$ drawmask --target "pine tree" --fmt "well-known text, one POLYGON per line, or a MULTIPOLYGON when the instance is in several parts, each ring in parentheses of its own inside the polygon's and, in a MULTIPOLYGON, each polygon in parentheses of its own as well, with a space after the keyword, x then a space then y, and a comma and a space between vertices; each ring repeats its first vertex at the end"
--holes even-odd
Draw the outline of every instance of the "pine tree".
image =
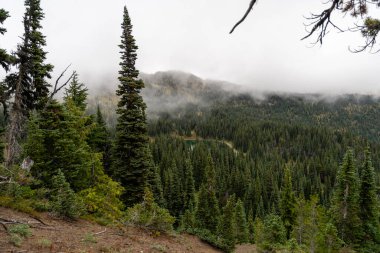
POLYGON ((73 104, 83 111, 85 111, 87 104, 86 102, 88 94, 88 90, 85 86, 84 84, 79 82, 78 73, 74 72, 71 83, 70 84, 68 88, 65 88, 64 102, 65 100, 66 104, 70 99, 73 103, 73 104))
POLYGON ((207 159, 207 163, 205 169, 205 174, 206 178, 203 178, 203 183, 199 189, 198 198, 198 203, 196 211, 196 220, 198 224, 198 227, 207 229, 210 231, 215 233, 217 229, 218 221, 220 213, 218 201, 216 195, 216 176, 214 164, 210 153, 208 153, 207 159))
POLYGON ((42 181, 44 185, 49 187, 51 183, 50 180, 53 175, 57 174, 57 170, 61 169, 73 190, 78 191, 89 187, 93 182, 93 178, 100 173, 96 170, 104 171, 99 166, 95 166, 100 160, 100 156, 92 152, 86 141, 88 130, 86 124, 88 117, 84 116, 84 112, 80 110, 75 106, 70 104, 63 106, 53 99, 41 114, 32 114, 29 122, 28 131, 28 136, 24 148, 25 156, 29 156, 35 163, 31 172, 34 177, 42 181))
POLYGON ((47 53, 43 49, 46 45, 45 37, 40 30, 42 29, 41 22, 45 16, 40 5, 40 0, 25 0, 26 13, 24 19, 24 25, 25 31, 23 39, 24 43, 20 47, 18 54, 26 54, 28 59, 27 61, 28 69, 27 73, 30 77, 30 83, 28 87, 23 86, 24 90, 23 94, 25 106, 30 110, 35 108, 38 109, 42 109, 47 101, 50 85, 47 83, 46 78, 50 79, 51 77, 50 73, 53 69, 52 65, 44 63, 47 53))
POLYGON ((358 173, 355 164, 353 150, 349 148, 344 157, 343 162, 338 172, 336 182, 332 205, 332 211, 333 219, 338 230, 339 237, 348 244, 353 244, 361 238, 361 222, 359 216, 359 186, 358 173))
POLYGON ((372 164, 371 158, 371 154, 368 147, 365 152, 365 160, 363 165, 361 169, 361 177, 359 195, 359 204, 360 210, 359 215, 363 224, 363 228, 364 236, 362 241, 368 244, 379 243, 380 238, 379 215, 379 204, 376 193, 375 173, 372 164))
POLYGON ((126 191, 123 196, 123 200, 128 207, 143 200, 144 189, 147 185, 147 179, 150 168, 149 156, 146 117, 145 111, 146 106, 140 94, 141 90, 144 86, 142 80, 138 79, 139 72, 135 67, 137 56, 136 52, 137 48, 132 32, 132 24, 126 7, 124 7, 124 13, 122 26, 121 55, 121 59, 119 75, 120 84, 116 93, 120 98, 118 105, 117 114, 119 115, 116 130, 116 134, 113 169, 115 178, 125 187, 126 191))
POLYGON ((53 176, 51 180, 52 180, 51 194, 52 206, 53 211, 62 216, 70 218, 76 218, 80 216, 83 212, 84 208, 82 204, 75 194, 73 190, 70 188, 70 184, 67 182, 65 177, 61 170, 58 170, 56 175, 53 176))
POLYGON ((40 30, 42 29, 41 22, 44 17, 43 11, 40 6, 40 0, 25 0, 25 4, 26 10, 23 21, 24 29, 23 41, 18 47, 16 55, 19 70, 16 76, 8 80, 12 81, 7 85, 14 94, 14 102, 12 107, 9 128, 7 136, 7 151, 6 164, 9 169, 13 164, 19 160, 22 151, 20 143, 25 136, 25 123, 30 111, 34 109, 42 109, 47 101, 50 85, 47 83, 46 78, 51 78, 50 73, 53 69, 52 65, 44 63, 47 54, 43 49, 46 44, 46 40, 40 30))
POLYGON ((211 232, 215 233, 217 229, 218 221, 220 214, 218 203, 215 193, 212 188, 209 188, 205 185, 201 185, 198 195, 198 203, 195 215, 197 224, 197 227, 207 229, 211 232))
POLYGON ((291 172, 288 166, 288 164, 285 170, 284 183, 281 193, 280 204, 281 217, 283 222, 286 229, 286 234, 288 240, 290 238, 290 234, 295 221, 295 207, 296 201, 294 193, 292 187, 292 181, 291 172))
MULTIPOLYGON (((11 57, 7 52, 5 49, 0 48, 0 67, 1 65, 3 69, 7 71, 9 70, 9 64, 12 62, 11 57)), ((9 17, 9 13, 5 10, 4 9, 0 9, 0 24, 2 25, 7 18, 9 17)), ((3 35, 7 30, 3 27, 0 26, 0 34, 3 35)))
POLYGON ((110 171, 111 163, 111 145, 110 134, 108 131, 107 127, 100 109, 100 107, 98 104, 97 111, 95 117, 94 122, 88 137, 87 142, 94 151, 102 154, 102 161, 105 172, 109 175, 111 175, 111 169, 110 171))
POLYGON ((235 211, 236 201, 235 195, 233 195, 229 197, 221 215, 218 226, 218 235, 223 238, 224 241, 228 248, 232 250, 234 248, 236 240, 236 215, 235 211))
POLYGON ((236 204, 236 211, 235 209, 236 217, 236 238, 239 243, 247 243, 248 241, 248 236, 249 232, 248 227, 246 215, 243 203, 239 198, 236 204))
POLYGON ((183 210, 186 210, 195 205, 195 185, 193 175, 193 168, 190 160, 186 158, 185 165, 184 177, 185 182, 184 187, 183 193, 184 191, 184 203, 183 210))

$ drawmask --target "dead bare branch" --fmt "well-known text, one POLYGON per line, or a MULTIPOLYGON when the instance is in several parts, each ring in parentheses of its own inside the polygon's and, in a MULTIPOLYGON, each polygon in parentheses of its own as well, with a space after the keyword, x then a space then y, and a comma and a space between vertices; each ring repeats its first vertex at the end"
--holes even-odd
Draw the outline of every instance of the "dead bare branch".
POLYGON ((332 3, 330 7, 326 9, 320 14, 311 14, 311 17, 305 19, 312 21, 306 26, 312 26, 312 29, 308 32, 309 33, 300 40, 302 40, 306 39, 313 35, 317 30, 321 30, 316 41, 316 44, 318 41, 321 45, 323 43, 323 39, 325 35, 326 35, 328 31, 327 30, 328 26, 331 25, 341 31, 343 31, 341 29, 337 27, 334 23, 331 22, 331 16, 332 12, 336 9, 339 9, 340 0, 332 0, 332 3))
POLYGON ((232 34, 237 27, 243 22, 244 22, 244 21, 252 10, 254 5, 257 1, 258 0, 251 0, 251 1, 247 10, 242 18, 236 23, 232 29, 231 28, 230 34, 232 34))

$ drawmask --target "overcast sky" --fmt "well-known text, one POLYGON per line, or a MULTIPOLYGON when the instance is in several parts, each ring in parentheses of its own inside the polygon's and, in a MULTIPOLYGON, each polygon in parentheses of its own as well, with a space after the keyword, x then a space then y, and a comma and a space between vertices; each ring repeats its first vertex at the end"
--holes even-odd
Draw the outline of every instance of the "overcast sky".
MULTIPOLYGON (((361 34, 331 32, 326 38, 323 46, 309 47, 312 40, 300 41, 301 37, 305 35, 304 18, 312 11, 317 11, 324 7, 320 0, 260 0, 251 15, 232 35, 227 34, 232 26, 242 15, 248 6, 249 0, 75 0, 41 0, 46 17, 43 23, 43 32, 47 38, 48 62, 55 66, 55 76, 71 63, 88 86, 106 84, 116 79, 120 61, 118 45, 120 40, 123 5, 127 5, 134 27, 134 34, 139 47, 137 67, 140 71, 148 73, 166 70, 180 70, 193 73, 203 78, 223 80, 247 86, 253 89, 263 90, 301 92, 368 93, 380 94, 379 76, 380 54, 353 54, 348 51, 348 45, 354 47, 362 42, 361 34)), ((12 50, 20 40, 19 36, 23 33, 22 18, 24 11, 23 0, 0 0, 0 6, 10 12, 11 17, 4 23, 9 32, 0 38, 0 47, 12 50)), ((347 28, 348 21, 341 24, 343 28, 347 28)))

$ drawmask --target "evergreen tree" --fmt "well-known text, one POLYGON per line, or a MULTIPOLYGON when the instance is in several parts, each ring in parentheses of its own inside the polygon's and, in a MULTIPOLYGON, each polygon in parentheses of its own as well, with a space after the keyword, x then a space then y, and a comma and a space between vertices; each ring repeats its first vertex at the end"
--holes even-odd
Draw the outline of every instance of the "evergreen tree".
POLYGON ((207 229, 211 232, 215 233, 217 229, 218 221, 220 213, 218 202, 213 189, 209 188, 205 185, 201 185, 198 195, 198 203, 195 215, 197 224, 197 227, 207 229))
POLYGON ((292 187, 292 181, 291 172, 288 166, 287 166, 285 170, 284 180, 283 187, 281 193, 280 205, 281 217, 283 222, 286 229, 286 233, 287 239, 289 239, 295 219, 295 206, 296 202, 294 193, 292 187))
POLYGON ((26 10, 23 21, 24 29, 23 41, 18 47, 15 60, 18 64, 18 73, 11 78, 7 78, 9 82, 6 86, 10 93, 14 93, 14 102, 12 106, 9 128, 7 139, 6 165, 8 169, 19 160, 22 150, 20 144, 25 136, 25 123, 30 111, 34 109, 42 109, 45 105, 48 99, 49 85, 46 80, 51 78, 50 73, 53 69, 52 65, 44 63, 46 59, 46 53, 43 48, 46 44, 45 38, 40 30, 42 29, 41 22, 44 17, 44 14, 40 6, 40 0, 25 0, 25 4, 26 10))
POLYGON ((338 171, 332 206, 332 212, 333 218, 339 233, 340 238, 348 244, 353 244, 361 238, 361 222, 359 216, 359 186, 358 173, 355 164, 353 150, 349 149, 345 155, 341 166, 338 171))
POLYGON ((93 182, 94 177, 104 170, 98 166, 94 166, 100 162, 100 156, 92 152, 86 141, 88 131, 86 124, 88 117, 84 116, 84 112, 80 111, 76 106, 68 104, 65 107, 53 100, 41 114, 32 114, 29 122, 28 131, 28 137, 24 146, 24 150, 25 156, 29 156, 35 162, 32 171, 32 175, 43 182, 43 184, 49 187, 51 183, 50 180, 53 175, 57 174, 57 170, 61 169, 74 191, 78 191, 89 187, 93 182))
POLYGON ((359 204, 360 210, 359 215, 363 224, 363 228, 364 236, 362 240, 366 244, 374 244, 379 243, 380 238, 379 215, 379 204, 376 193, 375 174, 374 169, 372 165, 371 154, 368 147, 365 152, 365 160, 363 165, 361 169, 361 177, 359 195, 359 204))
POLYGON ((46 78, 50 79, 51 77, 50 73, 53 69, 52 65, 44 63, 47 53, 43 49, 46 45, 45 37, 40 30, 42 29, 41 22, 45 16, 40 5, 40 0, 25 0, 25 4, 26 10, 24 18, 24 26, 25 30, 23 38, 23 44, 21 45, 17 54, 24 54, 27 58, 26 62, 20 62, 27 65, 27 70, 25 74, 28 75, 30 81, 29 85, 22 87, 24 88, 23 92, 24 104, 28 110, 36 108, 38 109, 42 109, 47 101, 50 85, 47 83, 46 78))
POLYGON ((193 175, 193 168, 190 160, 186 158, 185 165, 184 177, 185 182, 184 187, 183 193, 184 191, 184 203, 183 210, 191 209, 189 208, 195 205, 195 185, 193 175))
POLYGON ((236 235, 237 237, 236 230, 236 216, 235 210, 236 202, 235 195, 233 195, 229 197, 221 215, 218 226, 218 235, 222 237, 229 249, 233 249, 235 245, 236 235))
MULTIPOLYGON (((4 70, 8 71, 9 69, 9 65, 11 62, 11 56, 7 53, 5 49, 0 48, 0 64, 4 70)), ((0 24, 2 25, 7 18, 9 17, 9 13, 5 10, 4 9, 0 9, 0 24)), ((3 27, 0 26, 0 34, 3 35, 7 30, 3 27)))
POLYGON ((248 227, 246 215, 243 203, 239 198, 236 204, 236 211, 235 209, 236 217, 236 238, 239 243, 247 243, 248 241, 248 236, 249 232, 248 227))
POLYGON ((52 177, 51 197, 52 203, 52 207, 53 211, 62 216, 70 218, 77 218, 83 213, 84 209, 83 205, 72 189, 71 190, 70 185, 66 180, 64 175, 61 170, 58 170, 56 175, 52 177))
MULTIPOLYGON (((87 104, 86 102, 88 94, 88 90, 85 86, 84 84, 79 82, 78 73, 74 72, 71 83, 70 84, 68 88, 65 88, 65 93, 64 100, 67 104, 68 100, 71 100, 73 104, 83 111, 85 111, 87 104)), ((98 107, 98 112, 100 112, 99 109, 98 107)), ((105 121, 101 122, 104 123, 104 122, 105 121)))
POLYGON ((126 7, 124 7, 124 13, 122 26, 121 55, 121 59, 119 75, 120 84, 116 93, 120 98, 117 111, 119 116, 116 128, 116 138, 115 142, 113 171, 115 179, 119 180, 126 190, 123 196, 123 200, 128 207, 143 200, 144 189, 147 185, 147 179, 150 168, 149 156, 147 131, 145 110, 146 106, 140 93, 145 84, 138 77, 139 72, 135 67, 137 56, 136 52, 137 48, 132 32, 132 24, 126 7))
POLYGON ((110 171, 111 161, 111 144, 110 135, 107 129, 106 123, 103 118, 99 104, 97 110, 94 121, 94 123, 89 134, 87 141, 90 146, 94 151, 102 154, 102 161, 104 168, 105 172, 109 175, 111 175, 111 169, 110 171))

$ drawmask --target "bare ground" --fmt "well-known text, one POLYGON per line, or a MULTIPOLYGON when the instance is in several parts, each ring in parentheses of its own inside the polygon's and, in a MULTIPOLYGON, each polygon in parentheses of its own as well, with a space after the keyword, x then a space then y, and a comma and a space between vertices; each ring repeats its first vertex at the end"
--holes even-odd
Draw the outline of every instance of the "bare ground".
POLYGON ((46 252, 89 253, 117 253, 131 252, 145 253, 149 252, 208 253, 221 252, 211 246, 203 242, 197 237, 186 234, 176 234, 170 235, 155 233, 140 228, 130 227, 105 227, 88 221, 82 220, 71 222, 55 218, 48 214, 39 214, 38 220, 27 214, 18 212, 7 208, 0 207, 0 221, 6 222, 11 220, 29 224, 32 230, 32 236, 24 240, 19 248, 10 243, 10 236, 6 229, 12 225, 7 224, 3 226, 0 225, 0 253, 42 253, 46 252))

